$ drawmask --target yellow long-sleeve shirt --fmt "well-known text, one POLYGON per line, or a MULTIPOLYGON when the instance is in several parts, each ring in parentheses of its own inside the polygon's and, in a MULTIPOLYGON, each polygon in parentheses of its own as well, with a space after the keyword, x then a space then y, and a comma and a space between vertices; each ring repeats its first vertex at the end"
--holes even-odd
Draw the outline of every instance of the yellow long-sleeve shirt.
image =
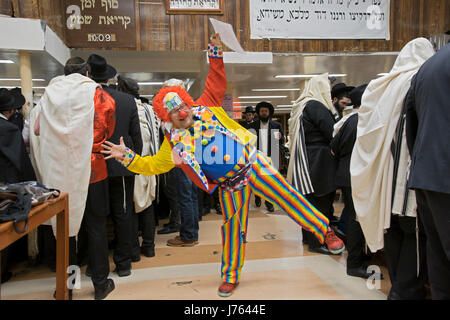
POLYGON ((159 151, 153 156, 140 157, 140 156, 136 154, 134 159, 127 169, 135 173, 147 175, 148 176, 162 174, 167 172, 171 170, 175 165, 172 156, 172 149, 169 143, 165 137, 164 140, 159 151))

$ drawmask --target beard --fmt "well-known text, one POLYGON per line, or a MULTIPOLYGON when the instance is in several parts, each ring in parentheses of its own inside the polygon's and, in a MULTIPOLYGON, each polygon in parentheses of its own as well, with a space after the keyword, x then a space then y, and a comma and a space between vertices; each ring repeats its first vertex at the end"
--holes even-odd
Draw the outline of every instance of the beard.
POLYGON ((342 116, 342 111, 339 106, 339 103, 337 102, 333 104, 335 109, 338 114, 342 116))
POLYGON ((263 122, 265 123, 268 122, 270 117, 264 117, 260 116, 259 119, 263 122))

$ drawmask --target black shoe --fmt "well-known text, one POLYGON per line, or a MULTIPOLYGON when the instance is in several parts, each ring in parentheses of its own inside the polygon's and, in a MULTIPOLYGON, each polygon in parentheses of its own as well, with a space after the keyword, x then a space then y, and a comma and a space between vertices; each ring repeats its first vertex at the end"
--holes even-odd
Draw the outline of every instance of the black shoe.
POLYGON ((131 269, 117 269, 117 268, 113 271, 117 273, 119 277, 123 277, 130 276, 131 274, 131 269))
POLYGON ((347 268, 347 275, 367 279, 372 276, 377 275, 376 279, 382 280, 384 279, 382 274, 381 273, 377 274, 371 273, 367 271, 367 267, 363 266, 355 268, 347 268))
POLYGON ((92 277, 92 275, 91 271, 89 267, 87 267, 85 273, 86 276, 88 277, 92 277))
MULTIPOLYGON (((69 300, 72 300, 73 292, 72 288, 71 290, 70 288, 68 291, 69 300)), ((53 296, 54 299, 56 299, 56 291, 55 289, 53 296)))
POLYGON ((102 289, 95 289, 95 300, 102 300, 106 298, 109 294, 110 293, 115 289, 115 285, 113 280, 111 279, 107 279, 107 282, 104 288, 102 289))
POLYGON ((391 289, 387 298, 387 300, 405 300, 403 299, 395 292, 391 290, 393 289, 391 289))
POLYGON ((154 247, 142 247, 141 249, 141 253, 145 256, 151 258, 149 257, 154 257, 155 255, 155 251, 154 247))
POLYGON ((268 211, 270 212, 274 212, 274 208, 273 204, 269 203, 267 203, 266 206, 268 211))
POLYGON ((321 254, 332 255, 332 254, 331 250, 330 252, 326 245, 315 248, 308 248, 309 253, 310 252, 317 253, 321 254))
POLYGON ((7 271, 1 274, 1 284, 2 284, 10 280, 11 279, 13 274, 11 272, 7 271))
POLYGON ((260 207, 261 205, 261 199, 259 198, 255 198, 255 203, 256 207, 260 207))
POLYGON ((139 262, 141 259, 140 254, 137 255, 132 257, 131 260, 133 262, 139 262))
POLYGON ((209 214, 211 210, 209 207, 203 207, 202 210, 202 216, 209 214))
POLYGON ((217 204, 214 209, 215 209, 216 213, 216 214, 221 215, 222 215, 222 210, 220 204, 217 204))
POLYGON ((157 231, 157 234, 167 234, 179 232, 179 227, 177 226, 172 226, 174 225, 165 227, 164 228, 157 231))

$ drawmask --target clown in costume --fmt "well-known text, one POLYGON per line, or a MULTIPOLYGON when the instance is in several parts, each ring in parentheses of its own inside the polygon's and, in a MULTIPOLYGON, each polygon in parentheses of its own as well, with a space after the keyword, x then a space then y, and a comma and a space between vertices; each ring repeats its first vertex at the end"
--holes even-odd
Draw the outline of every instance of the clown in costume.
POLYGON ((244 261, 249 206, 252 190, 258 196, 279 206, 298 224, 315 235, 321 243, 326 243, 330 251, 336 254, 344 251, 344 244, 331 230, 328 219, 307 201, 271 164, 271 160, 255 148, 256 136, 251 133, 227 116, 226 112, 219 106, 213 107, 196 104, 186 91, 180 87, 168 87, 160 90, 153 100, 154 111, 163 122, 165 138, 159 152, 153 156, 141 157, 125 146, 122 137, 119 146, 105 141, 103 153, 109 156, 105 159, 114 158, 119 161, 129 170, 138 174, 155 175, 167 172, 175 166, 180 167, 195 184, 206 192, 211 193, 218 187, 224 222, 222 229, 222 256, 221 277, 223 282, 218 291, 219 296, 229 297, 239 282, 244 261))

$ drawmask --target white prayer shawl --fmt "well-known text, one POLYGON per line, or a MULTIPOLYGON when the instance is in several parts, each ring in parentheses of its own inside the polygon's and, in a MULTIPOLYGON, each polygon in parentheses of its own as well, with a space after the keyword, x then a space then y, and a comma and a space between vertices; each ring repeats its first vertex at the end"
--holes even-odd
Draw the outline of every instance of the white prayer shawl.
MULTIPOLYGON (((69 194, 69 237, 75 236, 78 234, 84 213, 91 171, 91 157, 93 142, 94 96, 98 84, 86 77, 79 74, 72 74, 67 76, 59 76, 51 80, 40 101, 32 113, 30 121, 30 145, 32 160, 39 182, 50 188, 55 188, 69 194), (35 122, 38 115, 40 116, 40 136, 36 137, 34 133, 35 122)), ((56 216, 46 223, 51 225, 56 236, 56 216)))
MULTIPOLYGON (((151 106, 142 102, 141 100, 135 98, 140 122, 141 134, 143 145, 141 156, 152 156, 158 151, 159 139, 159 134, 156 117, 151 106)), ((156 188, 156 177, 154 176, 136 175, 135 180, 134 194, 135 212, 137 213, 141 212, 150 206, 155 198, 156 188)))
POLYGON ((402 109, 404 100, 410 86, 411 79, 425 61, 434 54, 433 47, 429 41, 423 38, 419 38, 408 43, 401 51, 392 69, 389 74, 370 82, 362 98, 362 104, 358 113, 357 139, 352 154, 350 169, 353 198, 356 213, 371 252, 376 252, 384 247, 384 230, 390 227, 390 220, 392 205, 392 193, 393 171, 394 162, 391 151, 391 146, 402 109))
MULTIPOLYGON (((303 181, 301 184, 310 185, 309 171, 303 166, 307 163, 306 150, 297 150, 305 144, 303 140, 304 134, 299 121, 302 115, 307 103, 312 100, 317 100, 327 107, 335 116, 337 113, 332 103, 330 83, 329 82, 328 73, 313 77, 307 82, 302 93, 295 103, 292 110, 288 121, 289 129, 289 146, 291 157, 288 168, 287 180, 292 183, 296 180, 303 181), (293 176, 296 175, 302 178, 297 179, 293 176)), ((307 194, 304 190, 300 190, 303 194, 307 194)), ((298 184, 293 186, 299 188, 298 184)), ((314 191, 309 190, 308 194, 314 191)), ((312 189, 312 184, 310 188, 307 189, 312 189)))

